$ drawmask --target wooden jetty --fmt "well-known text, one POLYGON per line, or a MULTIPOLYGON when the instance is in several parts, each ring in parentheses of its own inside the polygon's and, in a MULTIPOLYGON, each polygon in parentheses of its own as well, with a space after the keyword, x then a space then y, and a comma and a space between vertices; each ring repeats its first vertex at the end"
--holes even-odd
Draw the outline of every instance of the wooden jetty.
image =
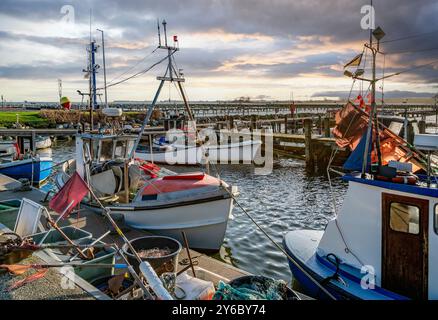
POLYGON ((36 152, 36 138, 39 136, 67 137, 74 137, 79 131, 75 129, 0 129, 0 136, 7 137, 11 136, 12 137, 16 137, 16 140, 20 149, 21 150, 25 150, 25 140, 29 140, 29 145, 32 152, 36 152))
MULTIPOLYGON (((297 118, 292 118, 286 117, 282 119, 265 120, 253 119, 251 122, 243 123, 244 128, 250 128, 250 132, 234 131, 231 129, 236 129, 234 118, 230 116, 229 120, 215 123, 206 123, 197 125, 197 129, 201 130, 205 128, 214 128, 217 134, 221 133, 228 137, 229 140, 243 140, 254 133, 254 130, 258 130, 256 137, 261 138, 262 142, 262 153, 265 153, 266 143, 267 138, 272 139, 273 145, 273 153, 275 157, 284 157, 301 159, 306 161, 307 167, 310 172, 326 169, 328 163, 333 149, 337 147, 335 138, 331 137, 331 126, 334 126, 334 119, 317 117, 315 122, 313 117, 297 118), (296 132, 302 131, 301 135, 296 132)), ((143 132, 143 142, 151 148, 151 143, 155 137, 165 135, 166 133, 163 127, 158 130, 152 130, 155 128, 150 128, 151 130, 143 132)), ((333 164, 341 166, 350 153, 347 149, 340 149, 336 154, 333 164)), ((175 122, 171 126, 165 125, 167 129, 177 129, 183 127, 175 122)))
MULTIPOLYGON (((99 237, 107 231, 113 229, 108 220, 102 216, 81 207, 80 213, 76 215, 71 215, 68 219, 61 220, 60 225, 72 225, 76 227, 92 233, 95 237, 99 237)), ((34 188, 30 190, 20 190, 21 183, 5 176, 0 174, 0 201, 26 198, 42 205, 47 206, 46 193, 41 190, 34 188)), ((191 257, 196 259, 198 268, 205 270, 212 274, 219 275, 218 279, 231 280, 238 277, 249 275, 247 271, 242 270, 213 258, 205 254, 191 250, 191 257)), ((72 296, 72 300, 78 297, 81 299, 107 299, 107 297, 102 297, 102 294, 96 294, 96 290, 79 277, 77 275, 74 280, 76 284, 76 291, 71 292, 75 294, 82 294, 77 296, 72 296)), ((35 290, 40 291, 47 296, 40 296, 39 299, 54 299, 53 293, 44 289, 44 286, 39 287, 37 282, 35 282, 28 293, 31 300, 35 295, 35 290)), ((126 226, 120 225, 128 239, 132 239, 151 234, 142 230, 131 229, 126 226)), ((102 239, 108 243, 116 243, 120 246, 124 244, 121 239, 115 232, 102 239)), ((182 250, 178 259, 181 263, 186 258, 186 250, 182 250)), ((5 231, 5 226, 0 223, 0 230, 5 231)), ((56 218, 58 214, 51 211, 50 214, 56 218)), ((179 264, 179 269, 183 268, 182 264, 179 264)), ((43 280, 42 285, 45 285, 43 280)))

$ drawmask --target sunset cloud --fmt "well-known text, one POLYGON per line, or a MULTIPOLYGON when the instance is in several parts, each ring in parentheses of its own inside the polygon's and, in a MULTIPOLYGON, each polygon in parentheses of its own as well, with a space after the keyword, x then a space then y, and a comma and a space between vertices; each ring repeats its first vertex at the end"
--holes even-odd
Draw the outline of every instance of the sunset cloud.
MULTIPOLYGON (((74 23, 67 23, 61 9, 66 3, 60 0, 1 0, 0 7, 0 92, 9 100, 57 100, 57 78, 63 79, 65 94, 78 101, 76 90, 88 90, 82 71, 86 66, 86 48, 90 35, 90 8, 92 12, 91 37, 100 43, 100 35, 95 28, 105 29, 108 80, 128 76, 146 68, 164 56, 165 52, 153 52, 157 45, 157 18, 168 20, 168 36, 178 35, 180 50, 175 57, 179 68, 183 69, 187 80, 187 90, 192 100, 233 99, 240 96, 267 97, 274 99, 288 99, 292 90, 297 99, 317 98, 319 93, 342 93, 349 90, 352 81, 342 75, 344 63, 361 51, 370 34, 360 28, 360 8, 370 1, 263 0, 165 0, 161 1, 143 0, 106 0, 105 5, 95 0, 69 2, 74 10, 74 23)), ((377 24, 383 27, 387 35, 384 40, 407 38, 403 40, 382 43, 382 49, 387 55, 379 57, 378 70, 388 74, 437 60, 438 46, 438 2, 431 0, 416 2, 405 0, 389 0, 375 3, 377 24)), ((438 63, 425 68, 419 68, 387 80, 384 88, 403 93, 416 92, 423 95, 438 89, 438 63)), ((150 100, 157 85, 155 77, 163 71, 164 66, 159 66, 143 76, 109 90, 110 100, 150 100)), ((165 93, 178 97, 171 87, 165 93)), ((97 55, 98 64, 102 64, 100 49, 97 55)), ((98 81, 102 86, 102 74, 100 70, 98 81)))

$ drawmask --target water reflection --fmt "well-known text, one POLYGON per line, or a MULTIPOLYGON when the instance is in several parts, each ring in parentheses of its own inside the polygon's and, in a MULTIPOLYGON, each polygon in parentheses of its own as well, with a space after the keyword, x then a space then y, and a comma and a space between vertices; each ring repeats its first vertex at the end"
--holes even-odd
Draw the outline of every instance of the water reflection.
MULTIPOLYGON (((328 221, 334 217, 333 205, 327 178, 323 176, 314 176, 306 174, 304 161, 285 159, 276 162, 272 174, 265 176, 254 175, 254 170, 253 166, 231 165, 222 165, 218 167, 221 178, 230 184, 237 185, 240 191, 239 202, 268 233, 277 243, 281 244, 283 235, 288 231, 301 228, 318 229, 323 229, 328 221)), ((234 218, 229 222, 223 247, 215 257, 254 274, 261 274, 290 282, 291 276, 286 258, 256 227, 242 211, 236 207, 233 211, 234 218)), ((52 155, 55 164, 74 157, 74 141, 57 141, 53 146, 52 155)), ((337 204, 341 205, 347 186, 338 177, 333 183, 337 204)), ((183 172, 199 170, 199 166, 185 167, 170 167, 173 171, 183 172)), ((48 191, 52 186, 48 184, 44 188, 48 191)))

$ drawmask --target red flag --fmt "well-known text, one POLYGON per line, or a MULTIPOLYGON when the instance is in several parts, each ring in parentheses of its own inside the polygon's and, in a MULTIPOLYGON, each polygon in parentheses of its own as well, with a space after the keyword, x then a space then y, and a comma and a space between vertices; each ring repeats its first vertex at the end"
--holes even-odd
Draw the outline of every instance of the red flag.
POLYGON ((49 202, 49 207, 64 217, 68 215, 78 203, 80 203, 85 196, 87 195, 88 191, 88 187, 87 185, 77 172, 75 172, 63 187, 59 191, 49 202))
POLYGON ((346 147, 348 146, 351 150, 355 149, 363 135, 366 130, 368 123, 368 117, 358 108, 349 102, 340 110, 336 113, 335 117, 336 121, 336 125, 333 131, 333 135, 335 136, 337 145, 342 148, 346 147))

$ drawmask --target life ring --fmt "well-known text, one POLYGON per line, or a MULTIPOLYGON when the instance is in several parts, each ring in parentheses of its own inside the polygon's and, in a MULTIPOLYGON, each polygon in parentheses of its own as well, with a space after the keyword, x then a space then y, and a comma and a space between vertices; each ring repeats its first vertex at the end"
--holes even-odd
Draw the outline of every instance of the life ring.
POLYGON ((392 178, 390 178, 382 176, 376 176, 375 178, 378 180, 386 181, 396 183, 403 184, 414 185, 418 182, 418 178, 417 176, 412 174, 407 174, 409 175, 398 175, 392 178))

